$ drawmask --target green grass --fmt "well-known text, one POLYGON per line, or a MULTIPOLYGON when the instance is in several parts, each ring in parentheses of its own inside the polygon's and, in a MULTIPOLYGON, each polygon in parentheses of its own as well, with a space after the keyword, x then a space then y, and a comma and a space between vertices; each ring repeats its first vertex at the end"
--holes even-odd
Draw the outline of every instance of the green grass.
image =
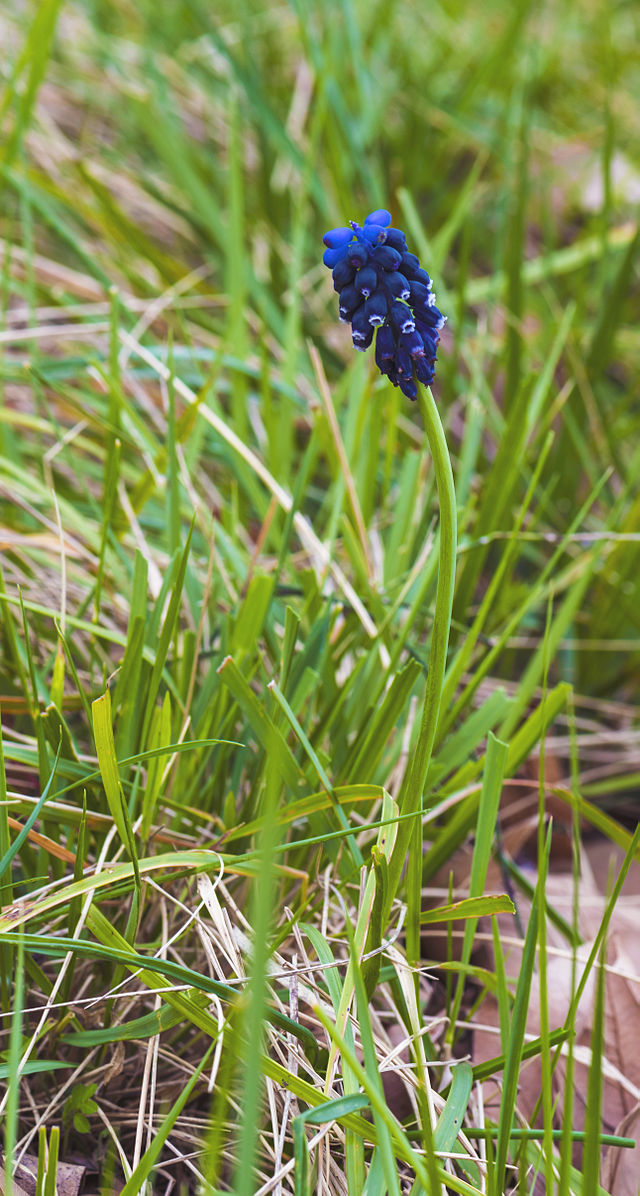
POLYGON ((0 21, 0 439, 0 1007, 5 1192, 31 1157, 41 1193, 53 1192, 60 1163, 82 1159, 90 1191, 225 1193, 532 1193, 539 1172, 548 1191, 597 1193, 602 1148, 623 1149, 604 1134, 605 947, 622 884, 639 851, 630 798, 639 777, 630 720, 640 656, 638 329, 637 139, 638 15, 632 6, 428 5, 357 0, 150 4, 8 0, 0 21), (439 306, 448 314, 433 393, 412 406, 350 346, 321 257, 323 231, 386 205, 435 280, 439 306), (580 859, 587 827, 624 852, 585 969, 580 971, 580 859), (573 1077, 572 1033, 589 982, 597 988, 587 1124, 573 1124, 572 1092, 553 1095, 560 1050, 573 1077), (505 785, 536 798, 539 830, 527 861, 504 847, 505 785), (550 1022, 546 1002, 549 934, 574 966, 565 1022, 550 1022), (563 836, 573 837, 574 914, 567 920, 543 892, 563 836), (521 1107, 521 1080, 530 1056, 543 1056, 539 1125, 521 1107), (492 1061, 475 1061, 470 1027, 494 1003, 498 1014, 492 1061), (527 1029, 530 993, 543 994, 539 1033, 527 1029), (477 1085, 495 1080, 499 1101, 483 1105, 477 1085))

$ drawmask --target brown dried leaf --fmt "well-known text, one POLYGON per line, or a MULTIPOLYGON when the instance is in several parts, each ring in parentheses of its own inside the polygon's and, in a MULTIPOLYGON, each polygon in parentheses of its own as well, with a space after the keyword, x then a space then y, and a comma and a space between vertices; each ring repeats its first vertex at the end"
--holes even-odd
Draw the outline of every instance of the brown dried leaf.
POLYGON ((618 1196, 638 1196, 638 1178, 640 1174, 640 1104, 637 1104, 615 1128, 616 1135, 635 1138, 636 1142, 635 1148, 616 1149, 612 1147, 607 1151, 602 1170, 600 1181, 606 1190, 618 1196))
MULTIPOLYGON (((35 1196, 36 1190, 36 1180, 38 1168, 38 1156, 24 1154, 15 1172, 13 1187, 14 1196, 35 1196)), ((78 1196, 85 1173, 85 1167, 59 1161, 57 1166, 56 1185, 57 1196, 78 1196)))
MULTIPOLYGON (((638 935, 640 867, 634 863, 612 917, 608 935, 605 986, 605 1048, 603 1060, 603 1131, 612 1132, 638 1109, 640 1101, 640 1036, 637 1029, 640 1015, 640 939, 638 935)), ((584 940, 578 952, 577 981, 603 919, 606 903, 605 891, 612 861, 616 872, 623 856, 607 842, 603 851, 602 842, 594 839, 594 853, 589 843, 583 851, 578 900, 579 929, 584 940)), ((551 1030, 564 1024, 571 1000, 572 970, 571 955, 560 932, 548 923, 547 997, 551 1030)), ((583 1129, 589 1067, 595 991, 595 972, 588 979, 576 1016, 573 1126, 583 1129)), ((474 1030, 473 1061, 482 1061, 500 1053, 497 1003, 489 996, 478 1012, 477 1020, 483 1024, 474 1030)), ((572 919, 573 883, 571 875, 558 872, 547 877, 546 899, 569 923, 572 919)), ((517 1106, 530 1118, 541 1091, 540 1060, 533 1060, 523 1066, 517 1106)), ((499 928, 504 935, 506 974, 517 980, 521 956, 520 946, 508 943, 515 931, 502 917, 499 928)), ((536 1036, 540 1031, 540 992, 535 975, 531 991, 527 1035, 536 1036)), ((610 1151, 609 1169, 622 1168, 620 1175, 632 1174, 633 1164, 628 1161, 631 1151, 610 1151)), ((552 1079, 553 1098, 560 1096, 560 1109, 564 1090, 565 1063, 562 1057, 552 1079)), ((638 1165, 636 1161, 634 1188, 612 1187, 611 1191, 637 1194, 638 1165)), ((519 912, 524 925, 528 917, 527 903, 519 900, 519 912)), ((495 1105, 497 1094, 495 1085, 487 1088, 487 1101, 495 1105)))

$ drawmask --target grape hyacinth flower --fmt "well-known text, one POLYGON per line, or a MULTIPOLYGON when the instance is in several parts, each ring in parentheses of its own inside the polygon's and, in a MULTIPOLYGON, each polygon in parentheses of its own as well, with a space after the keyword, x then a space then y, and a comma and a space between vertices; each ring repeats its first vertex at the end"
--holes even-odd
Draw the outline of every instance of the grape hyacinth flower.
POLYGON ((433 382, 439 332, 446 320, 436 306, 430 277, 421 267, 417 256, 408 251, 404 232, 391 226, 391 213, 380 208, 367 216, 362 227, 352 220, 348 226, 331 230, 324 235, 325 250, 322 262, 332 270, 334 288, 339 294, 339 316, 342 321, 351 324, 354 348, 365 351, 376 336, 375 358, 378 369, 411 400, 417 399, 417 381, 429 386, 433 382))
POLYGON ((407 955, 411 964, 419 964, 423 851, 421 814, 443 699, 447 700, 445 679, 456 569, 457 520, 455 484, 444 429, 430 386, 433 379, 439 333, 446 319, 436 307, 430 277, 408 249, 403 231, 391 227, 391 213, 381 208, 369 214, 361 226, 354 222, 325 233, 323 263, 332 270, 334 286, 339 295, 339 317, 351 325, 354 348, 366 350, 376 337, 375 358, 377 366, 407 397, 418 402, 432 459, 440 510, 439 563, 426 683, 418 734, 412 747, 397 798, 400 819, 388 867, 388 881, 382 909, 382 925, 388 925, 392 904, 397 896, 408 853, 407 884, 407 955))

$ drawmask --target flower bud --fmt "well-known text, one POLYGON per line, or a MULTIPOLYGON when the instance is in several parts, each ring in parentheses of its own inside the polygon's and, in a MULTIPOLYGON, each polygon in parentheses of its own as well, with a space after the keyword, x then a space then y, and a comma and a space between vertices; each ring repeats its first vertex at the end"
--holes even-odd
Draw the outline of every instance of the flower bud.
POLYGON ((373 250, 373 255, 376 266, 389 271, 396 271, 400 263, 402 255, 395 249, 385 244, 379 246, 373 250))
POLYGON ((393 228, 387 228, 386 233, 385 244, 399 251, 401 254, 407 251, 407 248, 405 235, 401 230, 393 228))
POLYGON ((373 246, 385 243, 386 239, 386 231, 381 225, 371 224, 364 227, 361 231, 364 238, 367 243, 373 246))
POLYGON ((389 324, 385 324, 379 330, 377 334, 376 347, 376 355, 382 360, 394 359, 395 354, 396 344, 394 335, 389 324))
POLYGON ((416 378, 424 385, 431 385, 434 378, 434 358, 429 361, 426 357, 415 360, 415 370, 416 378))
POLYGON ((323 264, 332 269, 344 255, 344 248, 326 248, 323 254, 323 264))
POLYGON ((365 244, 361 241, 356 241, 347 246, 346 255, 347 259, 357 268, 359 268, 366 264, 369 259, 369 250, 365 244))
POLYGON ((420 268, 420 263, 418 258, 416 255, 409 252, 404 252, 401 256, 401 271, 411 280, 420 268))
POLYGON ((334 267, 332 273, 335 289, 339 291, 345 286, 353 281, 355 274, 355 269, 349 261, 343 258, 334 267))
POLYGON ((417 387, 413 376, 409 378, 399 380, 398 384, 403 393, 412 401, 417 399, 417 387))
POLYGON ((353 231, 349 228, 343 227, 331 230, 323 236, 323 242, 329 249, 338 249, 348 244, 353 239, 353 231))
POLYGON ((400 344, 410 355, 413 358, 425 355, 425 348, 422 336, 416 327, 413 331, 403 333, 400 338, 400 344))
POLYGON ((426 270, 419 268, 412 273, 412 280, 422 284, 426 287, 428 291, 431 291, 432 285, 432 281, 426 270))
POLYGON ((358 270, 355 276, 355 285, 362 295, 366 298, 376 290, 378 283, 378 276, 375 269, 371 266, 365 266, 358 270))
POLYGON ((364 225, 378 225, 385 228, 390 224, 391 218, 390 212, 384 209, 377 209, 372 212, 365 218, 364 225))
POLYGON ((412 377, 413 373, 413 362, 409 353, 401 343, 397 349, 395 358, 396 366, 396 370, 399 378, 405 378, 412 377))

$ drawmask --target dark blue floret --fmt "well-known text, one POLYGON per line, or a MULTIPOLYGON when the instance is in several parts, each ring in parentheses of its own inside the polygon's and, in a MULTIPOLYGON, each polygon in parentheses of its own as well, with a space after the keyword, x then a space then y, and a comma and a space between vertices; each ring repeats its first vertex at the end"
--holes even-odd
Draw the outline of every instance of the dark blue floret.
POLYGON ((402 270, 409 279, 414 278, 417 271, 421 270, 419 259, 415 254, 408 252, 403 252, 401 256, 402 266, 402 270))
POLYGON ((365 298, 372 294, 376 290, 378 283, 378 274, 373 266, 368 265, 358 270, 357 274, 356 283, 357 288, 365 298))
POLYGON ((405 234, 400 229, 390 228, 386 230, 385 243, 395 249, 402 253, 406 252, 407 250, 405 234))
POLYGON ((408 300, 410 296, 410 285, 405 276, 395 270, 388 273, 385 279, 386 286, 394 297, 404 300, 408 300))
POLYGON ((401 253, 397 250, 385 244, 375 248, 372 255, 376 266, 391 272, 398 270, 402 259, 401 253))
POLYGON ((425 347, 423 338, 416 327, 412 330, 402 334, 400 341, 402 347, 405 348, 412 358, 421 357, 425 355, 425 347))
POLYGON ((405 303, 399 300, 394 300, 390 307, 389 314, 389 320, 393 328, 399 333, 403 333, 411 331, 415 328, 415 321, 413 313, 409 306, 405 303))
POLYGON ((362 296, 360 292, 354 284, 349 284, 340 292, 339 301, 339 314, 341 319, 351 323, 353 315, 362 303, 362 296))
POLYGON ((411 399, 417 398, 417 381, 429 386, 433 380, 439 332, 447 320, 436 307, 430 277, 420 265, 418 257, 408 251, 405 235, 401 230, 390 227, 391 214, 382 208, 367 215, 363 227, 353 222, 325 233, 323 261, 332 270, 334 287, 339 294, 339 313, 342 320, 351 324, 353 345, 362 352, 371 345, 375 334, 375 357, 377 368, 411 399))
POLYGON ((376 360, 378 365, 382 361, 394 360, 396 349, 396 343, 394 335, 389 324, 385 323, 378 331, 376 343, 376 360))
POLYGON ((431 385, 434 378, 434 367, 435 357, 430 361, 425 357, 416 361, 415 368, 416 378, 425 385, 431 385))
POLYGON ((410 294, 409 299, 413 306, 429 306, 430 292, 426 286, 419 282, 411 279, 410 286, 410 294))
POLYGON ((395 359, 397 372, 400 377, 409 378, 413 376, 413 362, 408 350, 401 342, 397 349, 395 359))
POLYGON ((352 336, 355 343, 361 343, 366 340, 372 328, 366 316, 364 302, 354 313, 351 323, 352 325, 352 336))
POLYGON ((378 289, 366 299, 364 306, 365 314, 370 325, 375 326, 380 326, 384 324, 387 317, 388 309, 388 300, 382 289, 378 289))
POLYGON ((350 263, 358 269, 367 263, 370 257, 369 248, 363 240, 358 240, 348 245, 346 249, 346 256, 350 263))
POLYGON ((355 267, 346 258, 342 258, 334 267, 332 273, 334 284, 334 289, 339 291, 349 283, 353 282, 355 275, 355 267))
POLYGON ((430 277, 424 269, 419 268, 414 271, 411 277, 411 281, 424 285, 429 290, 431 290, 432 284, 430 277))
POLYGON ((429 305, 421 307, 415 307, 416 320, 420 323, 426 325, 429 329, 438 331, 443 327, 446 319, 433 303, 429 305))

